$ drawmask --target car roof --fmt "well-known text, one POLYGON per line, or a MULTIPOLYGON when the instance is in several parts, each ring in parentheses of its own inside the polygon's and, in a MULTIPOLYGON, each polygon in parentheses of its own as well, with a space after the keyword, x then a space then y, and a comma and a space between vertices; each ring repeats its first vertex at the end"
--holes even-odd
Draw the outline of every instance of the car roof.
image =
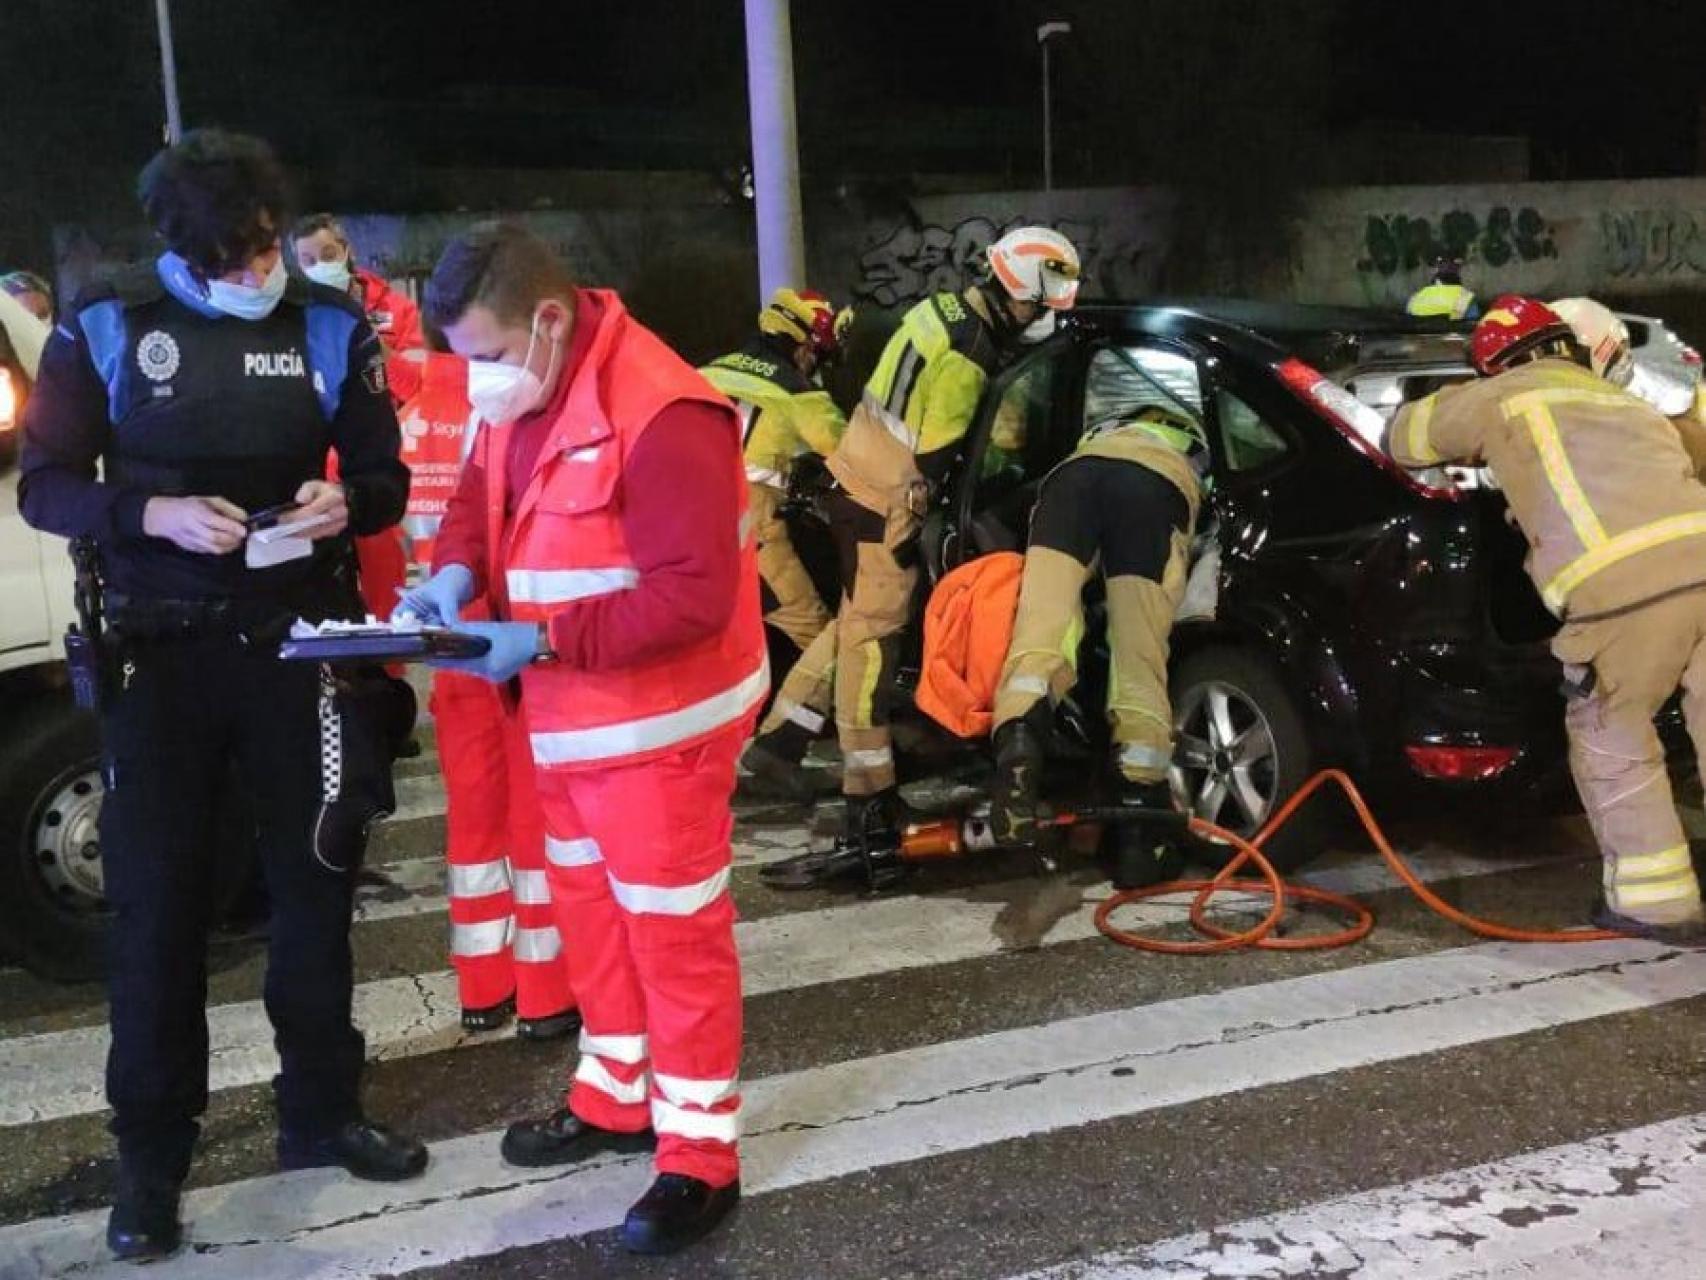
POLYGON ((1400 311, 1332 305, 1280 303, 1243 299, 1181 299, 1081 304, 1075 312, 1084 322, 1108 333, 1143 333, 1195 340, 1265 364, 1291 354, 1324 368, 1356 362, 1360 354, 1378 348, 1390 357, 1406 360, 1437 360, 1461 349, 1471 323, 1430 317, 1413 317, 1400 311))

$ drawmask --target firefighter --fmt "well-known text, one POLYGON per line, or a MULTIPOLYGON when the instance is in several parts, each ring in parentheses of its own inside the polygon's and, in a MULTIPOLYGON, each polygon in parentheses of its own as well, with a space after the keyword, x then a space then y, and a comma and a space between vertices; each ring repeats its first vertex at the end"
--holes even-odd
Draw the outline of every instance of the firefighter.
POLYGON ((742 762, 753 777, 753 788, 797 799, 809 796, 800 767, 807 748, 822 731, 831 705, 834 644, 831 615, 792 543, 781 513, 795 461, 806 452, 828 457, 846 430, 845 418, 821 383, 820 371, 840 357, 853 314, 849 308, 837 311, 822 293, 781 288, 758 317, 758 333, 744 348, 712 362, 700 370, 711 384, 731 399, 742 416, 749 505, 754 523, 766 621, 787 636, 801 654, 780 691, 757 739, 749 747, 742 762))
POLYGON ((1592 372, 1592 359, 1557 312, 1533 299, 1508 294, 1496 300, 1472 333, 1471 359, 1482 380, 1446 389, 1402 408, 1390 426, 1389 451, 1402 466, 1416 468, 1455 463, 1491 467, 1530 546, 1527 569, 1547 606, 1564 621, 1551 647, 1563 666, 1571 769, 1604 857, 1603 895, 1591 914, 1599 926, 1670 941, 1697 943, 1703 936, 1701 897, 1684 830, 1677 817, 1653 716, 1681 685, 1690 736, 1706 758, 1706 495, 1675 426, 1651 407, 1592 372))
MULTIPOLYGON (((534 786, 531 754, 521 713, 486 681, 456 671, 433 672, 431 704, 446 795, 446 853, 452 965, 457 977, 463 1028, 477 1033, 497 1029, 515 1017, 517 1037, 538 1042, 572 1034, 580 1026, 547 884, 543 818, 534 786)), ((481 423, 470 404, 467 362, 453 353, 427 352, 420 391, 402 410, 403 456, 413 478, 405 518, 417 553, 430 558, 443 512, 481 423)), ((490 617, 481 601, 458 616, 490 617)))
MULTIPOLYGON (((1150 404, 1135 410, 1091 407, 1090 427, 1074 452, 1042 484, 1031 525, 1014 628, 995 699, 993 745, 997 765, 991 824, 998 842, 1029 843, 1036 833, 1041 772, 1054 708, 1077 681, 1077 646, 1083 634, 1083 588, 1093 573, 1101 572, 1106 585, 1110 666, 1107 712, 1112 734, 1117 795, 1120 803, 1148 809, 1172 808, 1167 778, 1172 752, 1172 719, 1167 684, 1168 639, 1187 577, 1189 552, 1208 460, 1206 438, 1199 420, 1180 406, 1150 404)), ((1176 876, 1179 858, 1162 834, 1139 823, 1124 823, 1114 828, 1115 884, 1122 889, 1151 884, 1176 876)))
POLYGON ((179 1200, 207 1099, 206 946, 216 849, 209 816, 227 764, 235 758, 258 811, 258 848, 271 906, 265 1003, 279 1049, 277 1158, 284 1169, 337 1164, 359 1177, 389 1180, 419 1176, 429 1160, 423 1144, 362 1116, 363 1037, 353 1024, 350 926, 360 834, 372 812, 349 809, 361 759, 329 671, 276 660, 276 640, 293 618, 341 615, 337 545, 344 530, 377 533, 401 516, 407 486, 379 343, 357 307, 341 294, 285 276, 280 241, 286 177, 269 147, 253 138, 200 129, 156 156, 138 182, 144 210, 168 249, 156 262, 128 270, 82 297, 48 343, 26 416, 19 499, 23 516, 38 529, 97 543, 116 642, 101 722, 105 792, 100 821, 106 895, 113 907, 107 1092, 119 1154, 118 1187, 106 1239, 119 1258, 157 1259, 180 1245, 179 1200), (268 555, 246 538, 245 515, 285 503, 320 525, 268 555), (329 445, 343 456, 342 484, 324 480, 329 445))
MULTIPOLYGON (((850 858, 864 858, 874 876, 896 864, 901 812, 889 725, 896 647, 908 618, 917 577, 916 542, 923 514, 957 458, 989 377, 1024 341, 1042 341, 1076 300, 1081 266, 1071 241, 1047 227, 1021 227, 1001 237, 987 249, 990 277, 959 294, 938 293, 912 307, 887 345, 828 467, 840 488, 829 499, 844 592, 836 622, 834 698, 847 807, 841 836, 821 861, 821 870, 834 871, 850 858)), ((815 861, 795 859, 766 868, 762 877, 777 888, 815 881, 815 861)))
POLYGON ((438 534, 436 573, 405 598, 412 613, 449 620, 475 595, 485 594, 498 621, 455 624, 491 641, 488 655, 444 664, 506 686, 518 675, 546 828, 550 893, 584 1022, 579 1060, 565 1107, 509 1126, 501 1151, 512 1164, 543 1167, 656 1146, 657 1180, 626 1216, 625 1243, 636 1252, 671 1252, 709 1232, 739 1201, 741 992, 730 887, 733 790, 737 759, 769 687, 737 412, 700 375, 630 317, 615 293, 577 287, 545 242, 515 224, 485 223, 450 243, 426 288, 427 318, 483 378, 469 386, 483 429, 438 534))
POLYGON ((1454 255, 1444 254, 1435 258, 1430 282, 1414 293, 1407 302, 1406 311, 1411 316, 1445 318, 1455 320, 1472 320, 1478 316, 1475 294, 1462 283, 1462 261, 1454 255))

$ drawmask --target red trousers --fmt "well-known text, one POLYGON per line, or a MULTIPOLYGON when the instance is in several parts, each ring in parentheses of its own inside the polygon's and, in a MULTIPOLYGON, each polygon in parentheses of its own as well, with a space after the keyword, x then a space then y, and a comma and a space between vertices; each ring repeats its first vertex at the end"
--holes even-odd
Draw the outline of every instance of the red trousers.
POLYGON ((396 526, 373 535, 355 538, 358 566, 359 587, 368 612, 382 621, 390 617, 398 602, 398 596, 406 581, 407 560, 401 527, 396 526))
POLYGON ((520 1018, 553 1017, 575 1006, 545 870, 544 832, 524 720, 520 713, 506 713, 495 687, 480 678, 442 671, 434 673, 432 699, 440 760, 447 792, 447 851, 452 959, 463 1009, 486 1009, 514 996, 520 1018))
POLYGON ((693 748, 649 762, 592 771, 539 773, 551 891, 585 1025, 567 1105, 588 1124, 620 1132, 656 1129, 658 1171, 689 1175, 719 1187, 738 1178, 739 1066, 742 1026, 740 973, 733 932, 735 913, 729 887, 735 762, 752 726, 744 722, 693 748))

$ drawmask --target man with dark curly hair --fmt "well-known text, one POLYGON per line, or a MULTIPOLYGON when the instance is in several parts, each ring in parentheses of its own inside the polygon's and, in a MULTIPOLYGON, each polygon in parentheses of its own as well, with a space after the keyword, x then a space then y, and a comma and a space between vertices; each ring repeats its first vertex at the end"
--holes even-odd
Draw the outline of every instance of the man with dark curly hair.
POLYGON ((111 1047, 106 1084, 121 1167, 107 1241, 119 1258, 160 1258, 180 1246, 179 1199, 207 1098, 206 943, 212 887, 214 791, 234 759, 254 800, 272 917, 264 998, 281 1064, 275 1082, 280 1167, 341 1166, 357 1177, 392 1180, 418 1176, 428 1163, 424 1145, 365 1118, 358 1095, 365 1043, 353 1025, 350 920, 362 814, 352 813, 350 728, 330 672, 279 660, 264 638, 296 615, 320 619, 343 611, 344 590, 335 578, 343 532, 375 533, 400 519, 408 489, 380 346, 358 304, 337 291, 285 278, 279 239, 287 204, 284 174, 266 143, 216 131, 198 131, 156 156, 139 179, 142 207, 168 249, 156 262, 127 270, 79 298, 47 345, 25 418, 19 505, 32 526, 97 545, 113 649, 101 702, 105 789, 101 825, 106 894, 115 911, 110 988, 111 1047), (279 508, 300 534, 262 545, 250 537, 250 515, 279 508), (324 480, 329 449, 341 457, 341 484, 324 480))

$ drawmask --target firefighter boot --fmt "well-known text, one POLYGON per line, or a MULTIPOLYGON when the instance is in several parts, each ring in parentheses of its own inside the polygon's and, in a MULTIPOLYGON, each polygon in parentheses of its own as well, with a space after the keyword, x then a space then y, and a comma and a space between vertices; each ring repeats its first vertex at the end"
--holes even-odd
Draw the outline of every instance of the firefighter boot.
POLYGON ((1184 862, 1178 841, 1179 822, 1175 814, 1170 788, 1166 783, 1142 784, 1123 781, 1118 785, 1117 800, 1120 808, 1156 811, 1155 818, 1137 818, 1115 824, 1111 833, 1113 861, 1112 881, 1116 889, 1137 889, 1179 878, 1184 862))
POLYGON ((760 868, 760 879, 774 889, 799 889, 815 887, 831 881, 862 876, 868 889, 887 888, 899 880, 906 870, 900 856, 902 802, 894 788, 869 796, 847 798, 842 832, 830 849, 811 852, 767 864, 760 868))
POLYGON ((741 758, 742 773, 736 789, 742 798, 784 801, 805 804, 814 800, 814 790, 810 776, 802 763, 814 739, 810 730, 792 721, 786 721, 768 733, 754 737, 741 758))
POLYGON ((1032 843, 1036 839, 1040 778, 1045 759, 1043 740, 1028 712, 1024 717, 1004 723, 994 733, 995 774, 991 798, 991 829, 997 844, 1004 846, 1020 846, 1032 843))

